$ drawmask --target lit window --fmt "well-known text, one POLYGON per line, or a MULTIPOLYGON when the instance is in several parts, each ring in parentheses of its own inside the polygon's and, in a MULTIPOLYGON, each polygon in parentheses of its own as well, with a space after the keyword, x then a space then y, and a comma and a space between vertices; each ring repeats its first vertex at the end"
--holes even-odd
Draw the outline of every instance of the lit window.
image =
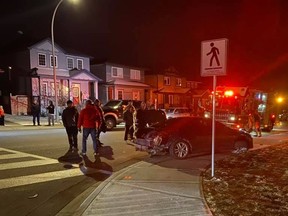
POLYGON ((170 85, 170 77, 165 76, 164 79, 164 85, 170 85))
MULTIPOLYGON (((50 67, 53 67, 53 55, 50 55, 50 67)), ((56 55, 54 59, 55 63, 55 67, 59 66, 58 65, 57 61, 57 57, 56 55)))
POLYGON ((130 69, 130 79, 139 80, 140 80, 140 70, 138 70, 130 69))
POLYGON ((77 68, 78 70, 82 70, 83 68, 83 59, 77 59, 77 68))
POLYGON ((48 82, 43 82, 41 86, 41 95, 46 96, 48 96, 48 82))
POLYGON ((181 78, 176 78, 176 86, 182 86, 182 82, 181 78))
POLYGON ((69 69, 73 69, 74 67, 74 62, 73 58, 69 58, 68 56, 67 61, 67 68, 69 69))
MULTIPOLYGON (((55 92, 54 83, 55 82, 51 83, 51 96, 55 96, 55 92)), ((58 82, 57 82, 56 86, 57 84, 57 96, 60 96, 61 92, 60 86, 58 82)))
POLYGON ((111 69, 111 77, 123 78, 123 68, 113 67, 111 69))
POLYGON ((46 55, 44 54, 38 54, 38 65, 41 66, 46 66, 46 55))

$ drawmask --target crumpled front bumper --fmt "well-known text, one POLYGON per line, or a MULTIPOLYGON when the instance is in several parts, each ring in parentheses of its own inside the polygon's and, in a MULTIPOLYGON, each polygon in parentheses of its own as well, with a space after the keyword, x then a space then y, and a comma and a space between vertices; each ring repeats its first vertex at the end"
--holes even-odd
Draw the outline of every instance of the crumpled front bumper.
POLYGON ((141 138, 137 138, 134 142, 136 151, 147 151, 148 153, 149 149, 151 149, 151 140, 149 140, 141 138))

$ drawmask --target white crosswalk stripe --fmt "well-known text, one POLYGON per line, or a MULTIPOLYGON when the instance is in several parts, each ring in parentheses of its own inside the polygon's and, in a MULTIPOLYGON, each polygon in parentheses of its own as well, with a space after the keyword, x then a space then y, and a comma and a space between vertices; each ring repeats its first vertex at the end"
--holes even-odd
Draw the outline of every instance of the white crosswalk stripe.
MULTIPOLYGON (((9 178, 4 178, 0 179, 0 189, 8 188, 27 185, 31 184, 40 183, 56 180, 68 178, 75 177, 87 174, 87 168, 83 169, 83 167, 79 167, 79 165, 72 165, 71 169, 68 169, 55 171, 30 175, 25 175, 17 177, 9 178)), ((30 168, 38 166, 48 165, 59 164, 58 160, 30 154, 8 149, 4 148, 0 148, 0 160, 5 160, 29 157, 30 159, 29 161, 13 162, 2 163, 0 167, 0 171, 16 169, 23 168, 30 168)), ((89 169, 89 174, 99 172, 102 170, 89 169)))

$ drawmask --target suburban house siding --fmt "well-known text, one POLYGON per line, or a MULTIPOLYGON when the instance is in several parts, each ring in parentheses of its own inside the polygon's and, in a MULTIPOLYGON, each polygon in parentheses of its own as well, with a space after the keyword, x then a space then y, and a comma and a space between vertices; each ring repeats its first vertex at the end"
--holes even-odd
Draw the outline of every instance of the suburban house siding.
MULTIPOLYGON (((12 72, 14 76, 13 83, 18 86, 12 89, 11 94, 18 95, 26 95, 28 99, 29 104, 26 105, 28 114, 30 111, 30 106, 32 102, 36 100, 40 102, 44 114, 46 111, 46 107, 51 99, 55 105, 54 75, 53 68, 50 62, 52 55, 52 45, 50 39, 46 39, 31 45, 6 57, 6 61, 12 66, 12 72), (41 62, 45 61, 44 65, 39 64, 39 54, 41 54, 41 62)), ((72 99, 76 105, 82 108, 82 104, 88 99, 94 99, 98 97, 98 83, 101 79, 90 72, 90 57, 85 55, 69 53, 55 43, 56 69, 56 77, 59 112, 66 106, 67 99, 72 99), (73 60, 73 67, 68 68, 68 58, 73 60), (81 68, 78 68, 77 60, 81 62, 81 68)))
POLYGON ((146 101, 146 96, 145 92, 151 87, 149 85, 145 84, 144 79, 145 69, 141 68, 133 67, 125 65, 121 65, 108 62, 103 63, 91 65, 91 69, 92 73, 99 77, 103 81, 99 83, 99 98, 104 104, 109 100, 114 99, 118 99, 139 100, 146 101), (123 72, 122 76, 112 76, 112 68, 117 68, 117 73, 121 74, 123 72), (139 75, 139 79, 135 79, 131 78, 131 70, 136 70, 132 73, 139 75))

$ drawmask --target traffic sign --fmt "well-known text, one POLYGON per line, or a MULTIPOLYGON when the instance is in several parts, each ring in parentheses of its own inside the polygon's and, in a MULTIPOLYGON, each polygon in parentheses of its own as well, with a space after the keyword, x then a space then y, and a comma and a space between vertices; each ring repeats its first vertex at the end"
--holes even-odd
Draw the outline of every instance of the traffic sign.
POLYGON ((202 41, 201 46, 201 76, 205 77, 206 76, 222 76, 227 75, 226 73, 227 57, 227 49, 228 39, 214 39, 216 40, 202 41))

